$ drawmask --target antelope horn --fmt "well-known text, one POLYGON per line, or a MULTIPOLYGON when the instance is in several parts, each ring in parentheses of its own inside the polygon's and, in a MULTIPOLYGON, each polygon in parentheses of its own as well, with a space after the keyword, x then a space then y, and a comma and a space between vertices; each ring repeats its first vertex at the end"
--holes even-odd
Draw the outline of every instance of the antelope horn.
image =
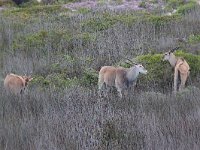
POLYGON ((126 62, 125 63, 129 65, 134 65, 132 63, 126 62))
POLYGON ((170 49, 170 53, 171 51, 172 53, 180 48, 181 47, 176 47, 171 50, 170 49))
POLYGON ((125 58, 127 60, 133 64, 137 65, 136 64, 138 63, 133 62, 131 59, 125 58))

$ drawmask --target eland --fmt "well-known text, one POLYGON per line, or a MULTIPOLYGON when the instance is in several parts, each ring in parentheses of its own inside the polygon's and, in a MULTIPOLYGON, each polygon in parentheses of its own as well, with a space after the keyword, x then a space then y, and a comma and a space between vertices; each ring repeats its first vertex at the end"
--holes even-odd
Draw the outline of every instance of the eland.
POLYGON ((105 83, 106 87, 109 86, 111 87, 112 86, 116 87, 118 92, 119 92, 119 95, 122 99, 122 91, 128 88, 133 85, 135 86, 137 79, 140 73, 143 74, 147 74, 147 70, 140 64, 134 64, 132 67, 128 68, 119 67, 109 66, 104 66, 100 69, 99 73, 98 88, 100 93, 102 92, 102 88, 105 83))
POLYGON ((7 92, 8 92, 18 95, 18 94, 22 94, 26 88, 28 84, 28 82, 32 80, 32 79, 34 79, 29 76, 21 76, 14 74, 10 73, 12 74, 8 74, 4 80, 4 86, 7 92))
POLYGON ((174 54, 174 51, 178 49, 180 47, 177 47, 173 49, 168 52, 165 53, 163 57, 163 61, 168 61, 170 64, 174 69, 174 91, 176 94, 177 90, 177 86, 178 74, 180 74, 180 77, 181 83, 178 90, 181 91, 185 86, 185 84, 190 73, 190 68, 187 62, 184 58, 180 57, 176 57, 174 54))

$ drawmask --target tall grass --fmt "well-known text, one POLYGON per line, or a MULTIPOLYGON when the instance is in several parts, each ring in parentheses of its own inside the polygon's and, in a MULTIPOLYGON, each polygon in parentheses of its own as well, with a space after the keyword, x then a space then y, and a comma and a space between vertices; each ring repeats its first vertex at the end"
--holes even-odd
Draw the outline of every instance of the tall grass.
POLYGON ((3 89, 1 89, 1 103, 0 107, 1 113, 1 149, 59 149, 132 149, 198 149, 200 142, 199 132, 200 124, 199 110, 200 106, 199 99, 199 89, 192 87, 176 97, 172 95, 168 95, 152 92, 143 92, 132 94, 128 97, 120 100, 116 95, 112 94, 106 98, 98 98, 96 90, 92 89, 88 90, 80 87, 75 87, 61 92, 54 91, 50 89, 42 91, 31 89, 30 93, 22 97, 16 97, 12 95, 5 95, 3 89))

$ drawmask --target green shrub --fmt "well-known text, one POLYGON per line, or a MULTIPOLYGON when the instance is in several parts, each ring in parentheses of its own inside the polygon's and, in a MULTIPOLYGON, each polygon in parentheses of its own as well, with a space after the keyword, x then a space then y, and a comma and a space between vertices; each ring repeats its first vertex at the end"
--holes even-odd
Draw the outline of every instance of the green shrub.
POLYGON ((50 83, 49 80, 46 80, 45 77, 39 75, 35 75, 34 77, 33 75, 33 79, 30 83, 30 86, 33 87, 33 86, 38 87, 42 87, 49 86, 50 83))
POLYGON ((34 76, 34 78, 31 82, 31 86, 42 87, 49 87, 58 89, 62 89, 68 87, 70 87, 79 83, 78 79, 76 77, 72 78, 67 78, 66 74, 62 73, 53 73, 46 76, 47 77, 39 76, 34 76))
POLYGON ((188 13, 192 10, 195 9, 195 8, 197 4, 195 1, 192 1, 188 3, 177 8, 177 13, 184 14, 188 13))
POLYGON ((141 76, 141 81, 142 81, 146 84, 153 84, 153 83, 163 88, 171 82, 172 80, 173 73, 171 67, 168 63, 162 61, 163 54, 149 54, 147 55, 138 56, 136 59, 139 63, 140 61, 148 71, 148 74, 144 76, 141 76))
POLYGON ((61 40, 65 39, 67 39, 63 37, 71 36, 69 32, 66 30, 51 30, 53 31, 40 30, 40 31, 33 33, 32 33, 25 35, 20 35, 16 37, 12 44, 13 50, 19 50, 27 52, 30 51, 36 51, 40 53, 46 54, 48 52, 47 47, 46 48, 47 43, 51 45, 51 49, 55 51, 56 51, 60 44, 61 40))
POLYGON ((174 15, 170 16, 164 16, 148 14, 148 13, 142 11, 138 11, 133 14, 123 14, 125 13, 119 14, 115 14, 115 15, 107 13, 99 14, 97 14, 97 16, 93 18, 91 18, 82 22, 81 21, 81 26, 83 30, 83 31, 92 32, 106 30, 112 27, 117 23, 121 23, 129 26, 130 25, 131 25, 138 20, 145 22, 150 22, 156 25, 157 26, 164 25, 171 22, 172 21, 179 21, 181 17, 179 14, 174 15))
POLYGON ((81 84, 85 86, 97 85, 98 81, 98 75, 97 71, 96 71, 92 69, 86 69, 83 73, 81 80, 81 84))
MULTIPOLYGON (((79 41, 81 41, 82 44, 87 44, 87 42, 95 41, 96 40, 96 36, 97 35, 86 32, 85 32, 78 34, 72 35, 71 31, 60 29, 50 30, 52 31, 41 30, 39 31, 34 33, 30 33, 26 35, 21 35, 21 34, 15 38, 12 44, 12 48, 14 51, 17 50, 26 51, 24 52, 30 51, 34 51, 41 52, 44 54, 46 54, 50 49, 46 49, 48 48, 47 45, 50 45, 51 48, 55 53, 59 46, 60 48, 60 43, 63 42, 67 43, 67 47, 65 47, 67 49, 72 49, 74 40, 79 41)), ((65 50, 63 46, 61 50, 65 50)))
POLYGON ((118 22, 123 23, 129 25, 134 22, 137 18, 137 16, 130 14, 128 15, 124 14, 116 15, 112 15, 108 13, 102 13, 104 14, 100 14, 98 17, 87 20, 82 22, 81 25, 83 29, 89 32, 93 32, 98 31, 105 30, 112 27, 114 25, 118 22))
POLYGON ((15 51, 19 50, 25 52, 36 50, 42 50, 42 49, 45 45, 45 40, 47 37, 48 33, 46 31, 42 30, 37 33, 31 34, 25 35, 27 36, 21 35, 16 37, 13 42, 11 46, 12 46, 13 51, 15 51))
POLYGON ((97 18, 93 18, 83 22, 82 24, 82 28, 83 28, 91 32, 104 30, 109 28, 117 22, 117 16, 111 16, 110 14, 106 13, 105 13, 101 16, 103 17, 97 18))
POLYGON ((195 44, 200 43, 200 35, 190 35, 188 40, 190 44, 195 44))
POLYGON ((177 13, 176 15, 168 16, 162 16, 154 15, 146 16, 144 19, 144 20, 152 23, 156 25, 156 27, 158 27, 162 25, 167 25, 165 24, 169 23, 173 21, 177 21, 176 22, 180 20, 181 18, 177 13))
MULTIPOLYGON (((63 62, 55 63, 53 64, 48 67, 49 66, 45 66, 45 68, 48 68, 48 73, 46 70, 45 73, 43 73, 39 70, 38 72, 34 72, 38 74, 34 77, 33 85, 37 85, 37 84, 42 87, 48 86, 56 88, 63 88, 75 85, 81 85, 87 87, 94 86, 92 85, 97 85, 98 79, 98 72, 92 69, 87 68, 81 69, 80 70, 80 66, 76 69, 75 70, 62 65, 65 62, 61 61, 63 62)), ((72 63, 72 64, 76 63, 77 60, 69 56, 63 56, 68 58, 65 59, 69 61, 66 63, 72 63)))
POLYGON ((76 78, 72 79, 66 77, 66 74, 53 73, 53 74, 48 75, 45 79, 49 81, 51 87, 53 87, 58 88, 58 89, 67 87, 72 86, 75 82, 76 78))
POLYGON ((26 41, 28 45, 33 46, 39 44, 40 45, 44 43, 44 41, 47 37, 47 32, 45 31, 40 31, 40 32, 28 35, 29 36, 26 36, 24 40, 25 40, 25 43, 26 41))

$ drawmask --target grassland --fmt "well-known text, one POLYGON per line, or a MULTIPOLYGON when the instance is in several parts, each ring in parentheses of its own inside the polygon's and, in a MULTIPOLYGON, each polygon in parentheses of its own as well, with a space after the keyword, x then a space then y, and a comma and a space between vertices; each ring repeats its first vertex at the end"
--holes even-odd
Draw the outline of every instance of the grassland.
POLYGON ((200 66, 200 37, 200 9, 193 1, 188 3, 176 2, 171 0, 167 2, 165 10, 156 9, 150 11, 144 10, 127 10, 113 11, 109 8, 100 6, 94 9, 81 8, 74 11, 64 7, 63 4, 45 5, 23 5, 23 7, 9 7, 5 10, 1 10, 0 19, 0 105, 0 149, 31 150, 49 150, 102 149, 124 150, 131 149, 199 149, 200 145, 200 88, 199 84, 200 66), (99 68, 104 65, 119 65, 127 67, 124 57, 143 63, 149 72, 148 76, 140 76, 136 90, 121 100, 114 89, 107 97, 99 98, 97 92, 97 80, 99 68), (173 72, 168 63, 162 62, 162 53, 178 45, 181 49, 175 54, 185 58, 191 66, 191 75, 187 83, 187 88, 175 96, 172 93, 173 72), (5 94, 2 81, 6 74, 11 72, 18 74, 31 74, 34 78, 30 85, 26 94, 21 97, 5 94), (178 9, 173 15, 166 15, 166 10, 178 9), (187 42, 183 43, 178 42, 176 38, 185 38, 187 42))

